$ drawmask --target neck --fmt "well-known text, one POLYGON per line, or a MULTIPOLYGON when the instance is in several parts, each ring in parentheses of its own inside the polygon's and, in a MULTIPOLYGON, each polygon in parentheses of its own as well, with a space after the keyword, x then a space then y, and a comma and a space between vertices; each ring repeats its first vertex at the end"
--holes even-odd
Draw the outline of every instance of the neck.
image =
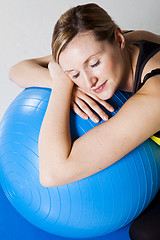
POLYGON ((124 74, 122 79, 123 79, 119 87, 119 89, 124 90, 122 91, 132 92, 133 90, 134 81, 135 75, 136 65, 139 51, 138 50, 136 46, 132 45, 127 45, 124 50, 123 54, 124 66, 124 74))

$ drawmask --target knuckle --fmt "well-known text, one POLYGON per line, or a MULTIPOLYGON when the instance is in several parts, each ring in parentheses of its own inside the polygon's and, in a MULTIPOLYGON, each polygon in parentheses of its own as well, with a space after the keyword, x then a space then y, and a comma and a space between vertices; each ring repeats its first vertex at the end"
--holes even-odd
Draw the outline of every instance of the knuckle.
POLYGON ((81 109, 86 110, 88 108, 86 104, 85 103, 81 103, 81 107, 80 105, 81 109))
POLYGON ((71 104, 73 110, 76 111, 79 109, 77 105, 73 102, 72 106, 71 104))
POLYGON ((73 106, 72 109, 75 113, 78 113, 76 106, 73 106))
POLYGON ((76 106, 73 110, 77 115, 81 116, 81 112, 79 108, 77 107, 76 106))
POLYGON ((104 115, 105 113, 101 108, 99 112, 100 115, 104 115))
POLYGON ((97 108, 98 106, 96 102, 92 101, 90 104, 91 108, 97 108))

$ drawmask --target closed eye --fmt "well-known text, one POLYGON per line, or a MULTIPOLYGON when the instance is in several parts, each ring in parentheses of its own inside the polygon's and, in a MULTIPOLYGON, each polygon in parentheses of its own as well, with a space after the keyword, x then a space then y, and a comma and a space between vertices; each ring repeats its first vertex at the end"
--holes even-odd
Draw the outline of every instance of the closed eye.
POLYGON ((97 67, 100 63, 99 59, 95 64, 89 66, 91 66, 91 68, 97 67))
POLYGON ((76 74, 71 77, 75 79, 79 77, 79 73, 76 74))

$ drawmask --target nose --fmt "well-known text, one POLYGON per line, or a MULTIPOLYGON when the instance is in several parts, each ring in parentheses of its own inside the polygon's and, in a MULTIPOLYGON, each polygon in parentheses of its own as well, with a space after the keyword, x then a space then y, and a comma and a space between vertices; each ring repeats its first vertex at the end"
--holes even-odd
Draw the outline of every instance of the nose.
POLYGON ((96 84, 98 81, 98 77, 93 74, 88 72, 84 72, 83 77, 86 84, 87 88, 91 89, 91 88, 96 86, 96 84))

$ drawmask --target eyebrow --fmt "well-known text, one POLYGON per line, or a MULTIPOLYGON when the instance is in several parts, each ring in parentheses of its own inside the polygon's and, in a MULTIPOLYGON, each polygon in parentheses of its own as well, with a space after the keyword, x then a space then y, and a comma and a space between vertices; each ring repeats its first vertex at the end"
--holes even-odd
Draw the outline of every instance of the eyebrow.
MULTIPOLYGON (((89 62, 90 60, 90 59, 99 54, 103 52, 101 51, 98 52, 94 54, 93 54, 86 59, 83 64, 85 64, 89 62)), ((76 70, 74 69, 70 69, 72 70, 66 70, 63 72, 67 73, 65 72, 71 72, 76 70)))

